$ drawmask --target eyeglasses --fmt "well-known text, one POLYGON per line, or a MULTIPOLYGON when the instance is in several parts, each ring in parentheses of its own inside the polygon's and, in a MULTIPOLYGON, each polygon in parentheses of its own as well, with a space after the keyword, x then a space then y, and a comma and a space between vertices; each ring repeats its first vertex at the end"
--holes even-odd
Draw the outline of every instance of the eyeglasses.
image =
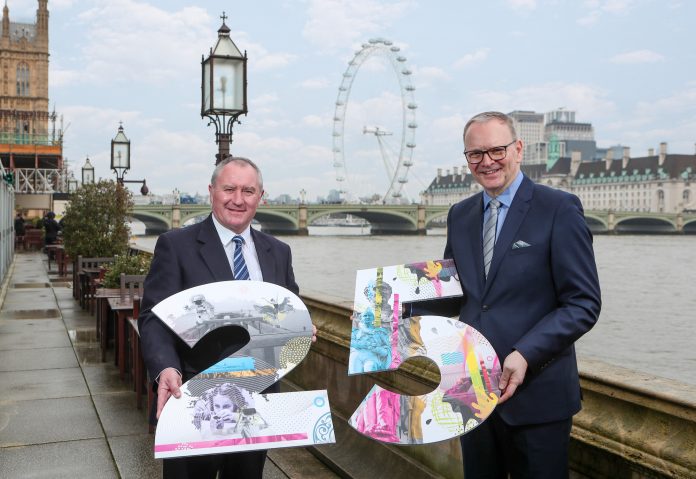
POLYGON ((516 142, 518 140, 514 140, 507 144, 508 145, 494 147, 486 150, 475 150, 465 151, 464 154, 467 160, 471 164, 477 164, 483 161, 484 156, 487 154, 492 161, 500 161, 506 158, 507 154, 507 148, 516 142))

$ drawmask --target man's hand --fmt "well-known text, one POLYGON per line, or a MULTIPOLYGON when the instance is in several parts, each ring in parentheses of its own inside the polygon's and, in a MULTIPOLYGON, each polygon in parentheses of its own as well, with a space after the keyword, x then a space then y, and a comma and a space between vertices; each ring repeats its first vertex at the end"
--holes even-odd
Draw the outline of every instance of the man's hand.
POLYGON ((500 405, 513 396, 517 388, 523 381, 525 377, 528 365, 528 364, 524 357, 519 352, 515 350, 506 357, 503 364, 503 370, 499 382, 499 387, 503 394, 500 398, 499 403, 500 405))
POLYGON ((157 389, 157 407, 156 416, 158 420, 165 404, 172 395, 178 399, 181 395, 180 388, 182 384, 181 377, 176 369, 172 368, 165 368, 160 374, 157 389))
POLYGON ((312 341, 313 343, 317 341, 317 329, 315 325, 313 323, 312 326, 312 341))

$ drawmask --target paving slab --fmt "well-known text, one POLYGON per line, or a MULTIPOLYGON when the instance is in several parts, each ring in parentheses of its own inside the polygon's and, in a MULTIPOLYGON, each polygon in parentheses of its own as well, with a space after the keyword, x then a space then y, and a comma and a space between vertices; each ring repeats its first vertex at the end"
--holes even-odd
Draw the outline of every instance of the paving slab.
POLYGON ((34 349, 6 350, 0 350, 0 371, 18 371, 41 370, 72 368, 78 367, 77 359, 75 355, 75 351, 70 347, 62 348, 46 348, 38 351, 34 349))
POLYGON ((44 288, 40 289, 11 289, 10 287, 2 309, 41 309, 49 307, 55 307, 55 297, 52 290, 44 288))
POLYGON ((80 479, 105 479, 118 478, 119 476, 108 446, 104 439, 95 439, 20 447, 15 447, 0 449, 0 477, 7 478, 26 478, 49 479, 61 478, 80 479))
POLYGON ((52 318, 50 319, 32 319, 19 321, 12 319, 0 319, 0 335, 8 333, 20 333, 24 332, 33 334, 42 333, 46 331, 56 331, 65 332, 65 326, 61 318, 52 318))
POLYGON ((116 436, 108 438, 108 442, 122 478, 157 478, 162 476, 162 461, 154 459, 154 434, 144 434, 125 436, 116 436))
POLYGON ((87 397, 49 399, 6 402, 0 403, 2 410, 3 421, 2 434, 0 434, 0 447, 21 446, 87 439, 103 438, 104 435, 91 399, 87 397))
POLYGON ((56 302, 48 303, 43 303, 48 307, 42 308, 40 303, 28 302, 29 300, 21 303, 17 303, 17 305, 21 305, 22 308, 8 304, 3 305, 3 309, 0 313, 0 320, 6 319, 10 320, 51 319, 61 318, 60 310, 54 308, 56 302), (30 304, 38 309, 26 309, 27 304, 30 304))
POLYGON ((69 337, 65 330, 60 331, 44 331, 39 334, 32 332, 20 332, 8 333, 0 335, 0 350, 8 350, 31 349, 35 350, 45 348, 50 348, 71 347, 71 342, 69 337))
POLYGON ((101 394, 94 394, 92 398, 107 438, 113 436, 132 435, 136 435, 148 432, 147 414, 145 408, 138 410, 136 407, 136 393, 129 391, 123 392, 101 394))
POLYGON ((34 400, 50 398, 59 398, 89 396, 89 392, 80 368, 67 368, 65 369, 55 369, 48 371, 42 371, 0 372, 0 382, 3 386, 4 390, 2 397, 2 403, 11 401, 34 400))
POLYGON ((88 387, 92 395, 105 394, 103 393, 125 392, 130 391, 130 386, 124 381, 120 379, 119 370, 114 366, 112 361, 108 361, 104 363, 98 363, 82 367, 84 377, 88 387))

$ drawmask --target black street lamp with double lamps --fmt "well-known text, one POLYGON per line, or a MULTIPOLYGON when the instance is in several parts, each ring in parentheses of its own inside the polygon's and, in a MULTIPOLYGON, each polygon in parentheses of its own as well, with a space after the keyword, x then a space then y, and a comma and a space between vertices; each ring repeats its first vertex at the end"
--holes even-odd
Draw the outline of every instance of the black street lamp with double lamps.
POLYGON ((202 97, 201 116, 209 118, 216 128, 216 142, 218 146, 218 152, 216 156, 216 165, 230 155, 229 146, 232 141, 232 132, 234 123, 239 122, 238 117, 243 114, 247 115, 247 53, 242 54, 230 37, 230 30, 225 23, 226 18, 224 11, 221 17, 223 22, 218 31, 218 41, 207 58, 202 60, 202 97))
POLYGON ((120 124, 117 134, 111 142, 111 168, 116 174, 117 182, 122 185, 125 183, 133 183, 142 184, 140 191, 143 196, 147 195, 149 190, 146 184, 146 180, 124 180, 124 175, 130 168, 130 141, 125 135, 122 124, 120 124))

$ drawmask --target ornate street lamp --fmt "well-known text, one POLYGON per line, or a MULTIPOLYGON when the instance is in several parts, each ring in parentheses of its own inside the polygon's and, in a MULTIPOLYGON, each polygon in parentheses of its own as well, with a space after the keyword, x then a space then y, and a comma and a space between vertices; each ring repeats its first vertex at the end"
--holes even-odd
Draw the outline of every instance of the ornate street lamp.
POLYGON ((117 135, 111 140, 111 168, 116 174, 118 183, 122 185, 125 183, 135 183, 142 184, 140 191, 143 196, 147 195, 149 190, 146 184, 146 180, 124 180, 124 175, 130 168, 130 141, 126 136, 123 129, 122 123, 120 123, 117 135))
POLYGON ((68 192, 69 193, 74 193, 78 188, 78 181, 74 176, 72 172, 71 171, 71 175, 67 182, 68 192))
POLYGON ((116 174, 118 183, 122 183, 125 174, 130 168, 130 141, 125 135, 122 124, 120 124, 117 134, 111 141, 111 168, 116 174))
POLYGON ((94 168, 90 162, 89 158, 87 157, 84 165, 82 168, 82 184, 85 185, 89 183, 94 183, 95 179, 94 168))
POLYGON ((229 36, 230 30, 225 23, 226 16, 223 11, 222 17, 223 22, 218 31, 218 40, 207 59, 202 60, 202 93, 201 116, 209 118, 216 128, 216 142, 218 146, 218 152, 216 156, 216 165, 230 155, 229 146, 232 141, 232 130, 235 122, 239 122, 238 117, 243 114, 247 115, 247 60, 246 51, 243 55, 229 36))

